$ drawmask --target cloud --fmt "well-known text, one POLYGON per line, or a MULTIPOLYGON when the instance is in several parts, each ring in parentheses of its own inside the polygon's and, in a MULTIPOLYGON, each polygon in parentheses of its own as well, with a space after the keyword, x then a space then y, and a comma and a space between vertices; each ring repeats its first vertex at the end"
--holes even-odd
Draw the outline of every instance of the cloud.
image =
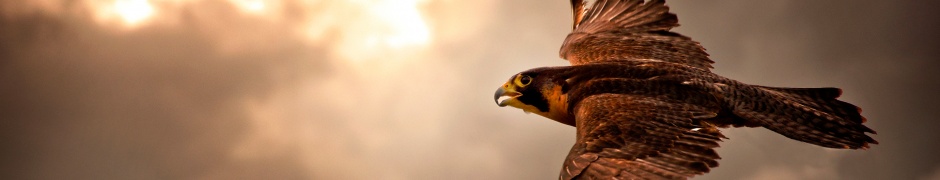
MULTIPOLYGON (((0 118, 0 142, 13 146, 0 149, 4 157, 0 174, 8 179, 424 179, 554 179, 574 138, 574 129, 518 110, 496 107, 489 98, 494 89, 514 73, 538 66, 567 65, 556 53, 570 27, 567 1, 416 1, 245 1, 125 1, 136 7, 149 7, 154 10, 131 23, 114 10, 117 1, 0 1, 0 118)), ((799 179, 933 177, 937 161, 928 161, 938 147, 929 132, 940 125, 931 119, 937 102, 932 94, 940 84, 935 83, 936 36, 930 34, 937 26, 926 6, 889 2, 871 4, 835 2, 820 3, 696 2, 669 1, 684 26, 678 31, 702 42, 717 62, 715 72, 750 83, 779 86, 835 86, 845 88, 843 99, 861 106, 882 143, 867 151, 829 150, 796 142, 761 128, 725 130, 731 139, 721 144, 722 166, 700 179, 795 178, 799 179)))
POLYGON ((933 180, 940 179, 940 168, 937 168, 931 173, 919 179, 928 180, 933 180))

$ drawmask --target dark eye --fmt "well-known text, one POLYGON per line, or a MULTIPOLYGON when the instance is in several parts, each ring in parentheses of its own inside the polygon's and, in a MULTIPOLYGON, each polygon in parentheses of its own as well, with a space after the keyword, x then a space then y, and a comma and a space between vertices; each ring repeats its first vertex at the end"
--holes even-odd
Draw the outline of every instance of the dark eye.
POLYGON ((531 77, 529 76, 524 76, 520 78, 520 83, 523 85, 528 85, 531 81, 531 77))

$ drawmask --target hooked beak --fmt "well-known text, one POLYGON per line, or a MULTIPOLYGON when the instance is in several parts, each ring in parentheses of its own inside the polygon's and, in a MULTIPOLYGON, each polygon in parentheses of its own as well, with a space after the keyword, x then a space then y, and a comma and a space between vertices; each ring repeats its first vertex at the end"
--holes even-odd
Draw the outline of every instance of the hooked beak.
POLYGON ((497 89, 494 95, 494 100, 497 104, 498 106, 503 107, 507 106, 509 103, 517 97, 521 96, 522 94, 518 92, 516 92, 514 88, 508 88, 507 90, 508 85, 505 85, 497 89))

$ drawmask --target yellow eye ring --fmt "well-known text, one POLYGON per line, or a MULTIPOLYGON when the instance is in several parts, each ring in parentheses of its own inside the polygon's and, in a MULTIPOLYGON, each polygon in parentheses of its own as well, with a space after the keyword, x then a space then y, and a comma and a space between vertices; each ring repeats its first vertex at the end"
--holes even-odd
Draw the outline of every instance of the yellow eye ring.
POLYGON ((531 82, 531 77, 529 76, 524 75, 519 78, 518 83, 522 86, 526 86, 530 84, 531 82))

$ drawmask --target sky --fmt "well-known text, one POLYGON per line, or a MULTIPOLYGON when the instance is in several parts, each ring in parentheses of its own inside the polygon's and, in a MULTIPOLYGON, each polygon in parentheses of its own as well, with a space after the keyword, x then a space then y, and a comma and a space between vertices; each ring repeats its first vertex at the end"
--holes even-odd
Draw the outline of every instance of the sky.
MULTIPOLYGON (((555 179, 574 138, 574 128, 512 108, 498 108, 491 99, 492 92, 515 73, 535 67, 567 65, 556 54, 572 23, 568 1, 522 0, 513 1, 403 0, 0 0, 0 145, 0 179, 530 179, 555 179)), ((701 42, 716 63, 712 72, 750 84, 792 87, 841 87, 844 93, 840 99, 860 106, 879 143, 867 151, 827 149, 791 140, 762 128, 724 129, 729 139, 721 143, 719 167, 698 179, 940 179, 940 130, 939 61, 940 31, 940 3, 932 1, 820 1, 798 0, 757 2, 741 0, 707 1, 667 1, 683 26, 674 30, 701 42)))

